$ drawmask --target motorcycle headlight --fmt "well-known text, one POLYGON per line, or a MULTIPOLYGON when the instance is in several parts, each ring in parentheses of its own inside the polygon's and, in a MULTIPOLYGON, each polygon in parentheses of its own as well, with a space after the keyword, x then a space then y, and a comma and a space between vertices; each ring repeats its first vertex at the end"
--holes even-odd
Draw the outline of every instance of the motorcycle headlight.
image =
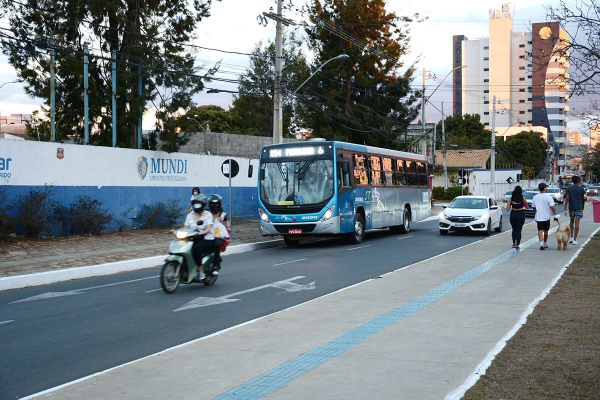
POLYGON ((320 219, 320 221, 325 221, 331 218, 333 215, 336 205, 334 205, 327 209, 327 210, 320 219))
POLYGON ((271 222, 267 214, 261 209, 259 209, 259 213, 260 217, 263 222, 271 222))
POLYGON ((179 239, 183 239, 187 238, 187 232, 183 231, 179 231, 176 233, 176 237, 179 239))

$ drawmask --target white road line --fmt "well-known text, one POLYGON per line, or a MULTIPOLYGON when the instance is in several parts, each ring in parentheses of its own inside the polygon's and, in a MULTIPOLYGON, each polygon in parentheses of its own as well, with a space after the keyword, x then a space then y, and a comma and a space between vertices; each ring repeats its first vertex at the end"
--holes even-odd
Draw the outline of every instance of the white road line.
POLYGON ((360 249, 372 246, 370 245, 364 245, 366 246, 354 247, 356 248, 347 249, 347 251, 351 251, 353 250, 360 249))
POLYGON ((308 259, 306 258, 302 258, 304 259, 301 259, 285 262, 272 265, 274 268, 274 266, 278 266, 287 264, 303 261, 308 259))
POLYGON ((405 236, 397 239, 397 240, 401 240, 413 237, 415 235, 408 235, 410 236, 405 236))
POLYGON ((431 231, 433 232, 437 232, 439 230, 437 229, 433 230, 431 231))
POLYGON ((145 291, 145 293, 150 293, 162 290, 162 288, 158 288, 160 289, 157 289, 145 291))
POLYGON ((6 321, 2 321, 1 320, 0 325, 2 324, 5 324, 10 323, 15 321, 13 320, 7 320, 6 321))

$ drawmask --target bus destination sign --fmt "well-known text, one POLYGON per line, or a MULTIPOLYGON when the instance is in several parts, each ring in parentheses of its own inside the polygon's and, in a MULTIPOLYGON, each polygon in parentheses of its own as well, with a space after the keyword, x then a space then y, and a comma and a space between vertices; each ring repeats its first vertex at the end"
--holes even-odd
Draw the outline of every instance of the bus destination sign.
POLYGON ((329 145, 313 146, 305 146, 285 147, 266 149, 264 151, 263 157, 274 159, 283 158, 312 157, 325 155, 332 154, 332 145, 328 144, 329 145))

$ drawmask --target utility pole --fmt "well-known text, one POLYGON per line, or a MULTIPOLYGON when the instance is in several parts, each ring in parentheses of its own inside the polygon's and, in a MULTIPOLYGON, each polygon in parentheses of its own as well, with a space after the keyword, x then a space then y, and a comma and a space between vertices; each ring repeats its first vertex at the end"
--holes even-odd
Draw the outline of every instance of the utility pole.
POLYGON ((422 136, 423 134, 422 153, 424 155, 426 155, 426 146, 427 148, 426 141, 425 120, 425 105, 426 101, 425 92, 425 82, 426 70, 427 69, 423 68, 423 77, 422 106, 422 136))
POLYGON ((51 142, 55 142, 56 137, 55 136, 55 60, 54 37, 52 34, 51 44, 52 42, 52 47, 50 55, 51 60, 50 67, 51 72, 50 87, 51 118, 51 142))
POLYGON ((117 137, 117 107, 116 103, 117 95, 116 90, 117 92, 116 59, 116 50, 111 51, 112 59, 112 71, 111 76, 112 74, 112 147, 116 147, 117 137))
POLYGON ((275 42, 276 49, 274 89, 274 102, 273 135, 273 143, 275 144, 282 143, 282 90, 281 86, 282 64, 282 35, 283 31, 282 16, 282 4, 283 0, 278 0, 277 5, 276 44, 275 42))
POLYGON ((446 192, 448 188, 447 162, 446 155, 446 146, 445 125, 445 117, 444 113, 443 102, 441 103, 442 119, 442 134, 443 162, 444 184, 444 188, 446 192))
POLYGON ((494 198, 495 173, 495 130, 496 108, 496 97, 494 94, 493 99, 493 106, 492 121, 491 144, 491 151, 490 172, 490 197, 494 198))
POLYGON ((89 90, 88 67, 88 44, 86 41, 84 44, 84 144, 89 146, 89 99, 88 94, 89 90))
POLYGON ((140 65, 138 65, 138 95, 139 113, 138 130, 137 134, 138 138, 138 144, 137 148, 141 150, 142 142, 142 128, 143 114, 142 103, 141 99, 143 86, 142 81, 142 75, 141 58, 140 60, 140 65))

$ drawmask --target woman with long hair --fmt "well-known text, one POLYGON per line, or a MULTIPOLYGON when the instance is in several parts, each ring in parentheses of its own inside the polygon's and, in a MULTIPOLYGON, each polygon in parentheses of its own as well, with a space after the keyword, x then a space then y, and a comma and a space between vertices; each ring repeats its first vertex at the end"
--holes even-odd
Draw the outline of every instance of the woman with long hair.
POLYGON ((525 215, 524 211, 528 208, 528 204, 523 194, 521 186, 517 186, 513 189, 512 195, 507 204, 507 211, 510 211, 510 223, 512 227, 512 232, 513 248, 519 248, 521 240, 522 230, 525 220, 525 215))

